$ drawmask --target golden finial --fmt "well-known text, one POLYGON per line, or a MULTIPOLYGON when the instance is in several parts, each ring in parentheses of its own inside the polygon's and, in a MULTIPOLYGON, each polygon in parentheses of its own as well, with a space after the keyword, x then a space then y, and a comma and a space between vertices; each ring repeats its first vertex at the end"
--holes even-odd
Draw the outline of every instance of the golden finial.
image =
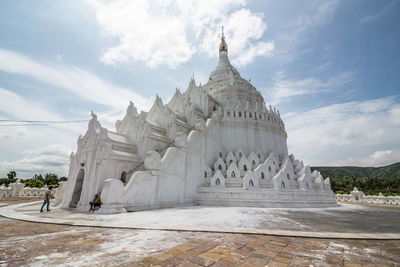
POLYGON ((222 34, 221 41, 219 49, 220 52, 224 51, 227 52, 227 45, 225 41, 224 32, 224 26, 222 26, 222 34))

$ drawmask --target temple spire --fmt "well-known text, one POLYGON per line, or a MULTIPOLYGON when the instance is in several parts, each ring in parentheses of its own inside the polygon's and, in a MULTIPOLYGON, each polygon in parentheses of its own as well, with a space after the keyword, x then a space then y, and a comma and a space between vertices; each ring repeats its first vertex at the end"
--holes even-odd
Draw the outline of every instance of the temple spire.
POLYGON ((226 53, 228 52, 228 48, 226 43, 225 40, 224 32, 224 28, 222 25, 222 34, 221 41, 219 49, 220 55, 222 51, 223 52, 227 52, 226 53))

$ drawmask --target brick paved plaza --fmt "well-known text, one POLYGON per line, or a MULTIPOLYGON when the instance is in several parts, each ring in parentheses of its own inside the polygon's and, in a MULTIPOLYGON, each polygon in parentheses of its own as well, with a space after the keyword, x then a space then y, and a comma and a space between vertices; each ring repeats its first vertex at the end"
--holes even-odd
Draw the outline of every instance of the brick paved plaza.
MULTIPOLYGON (((264 235, 212 233, 147 230, 121 229, 67 226, 19 221, 0 217, 0 266, 19 266, 24 265, 47 266, 61 265, 68 266, 312 266, 400 266, 400 240, 354 240, 287 237, 264 235)), ((15 200, 1 200, 1 206, 19 203, 15 200)))

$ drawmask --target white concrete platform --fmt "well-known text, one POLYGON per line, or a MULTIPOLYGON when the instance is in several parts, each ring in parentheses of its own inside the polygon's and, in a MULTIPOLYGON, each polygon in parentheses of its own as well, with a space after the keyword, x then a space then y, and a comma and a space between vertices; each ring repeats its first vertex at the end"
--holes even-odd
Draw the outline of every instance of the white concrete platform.
POLYGON ((331 238, 372 239, 400 239, 400 227, 397 222, 400 217, 400 208, 377 206, 370 206, 350 204, 342 204, 338 207, 326 208, 309 208, 305 209, 230 207, 189 206, 191 207, 174 208, 106 215, 93 213, 80 213, 53 207, 51 212, 39 212, 41 201, 8 206, 0 208, 0 215, 8 218, 43 223, 50 223, 80 226, 158 230, 240 233, 261 234, 304 237, 331 238))

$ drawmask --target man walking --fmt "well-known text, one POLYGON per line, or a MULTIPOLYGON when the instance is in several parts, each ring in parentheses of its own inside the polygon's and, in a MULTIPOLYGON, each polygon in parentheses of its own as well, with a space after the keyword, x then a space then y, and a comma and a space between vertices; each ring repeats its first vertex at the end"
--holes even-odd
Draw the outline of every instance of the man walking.
POLYGON ((43 212, 43 209, 46 204, 47 204, 47 212, 51 211, 50 210, 49 207, 50 203, 50 199, 52 196, 52 191, 53 187, 51 185, 46 192, 45 192, 43 205, 42 206, 40 210, 40 212, 43 212))

